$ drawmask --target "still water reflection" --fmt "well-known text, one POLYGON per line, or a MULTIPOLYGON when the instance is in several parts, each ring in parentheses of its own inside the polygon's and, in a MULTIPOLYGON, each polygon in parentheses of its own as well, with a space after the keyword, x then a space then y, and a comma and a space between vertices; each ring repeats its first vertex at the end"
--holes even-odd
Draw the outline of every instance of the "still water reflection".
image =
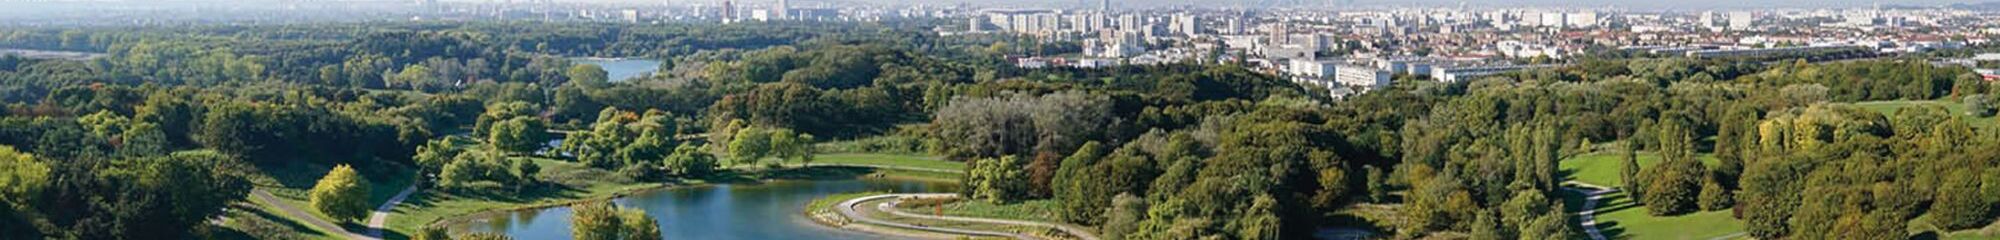
MULTIPOLYGON (((677 188, 641 193, 613 201, 620 206, 643 209, 658 220, 667 239, 883 239, 888 237, 819 226, 803 216, 804 206, 812 200, 832 194, 868 191, 917 192, 952 191, 956 187, 949 183, 878 179, 793 181, 773 181, 751 184, 721 184, 705 186, 677 188)), ((496 215, 459 226, 462 230, 504 233, 517 239, 570 239, 569 207, 558 207, 521 211, 496 215)))

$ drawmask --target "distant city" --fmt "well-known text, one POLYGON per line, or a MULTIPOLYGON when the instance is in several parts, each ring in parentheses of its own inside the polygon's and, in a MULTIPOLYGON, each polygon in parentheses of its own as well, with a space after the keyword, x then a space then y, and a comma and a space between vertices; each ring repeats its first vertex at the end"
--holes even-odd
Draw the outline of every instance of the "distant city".
MULTIPOLYGON (((1899 5, 1844 8, 1806 8, 1688 11, 1605 8, 1387 7, 1372 5, 1342 5, 1354 1, 1271 2, 1294 7, 1246 8, 1174 7, 1133 9, 1111 0, 1079 2, 1068 8, 983 7, 965 3, 930 5, 922 3, 879 5, 803 0, 741 1, 736 0, 602 3, 547 1, 416 1, 287 1, 267 5, 217 6, 192 2, 91 14, 64 13, 63 8, 87 9, 88 2, 54 1, 21 3, 55 10, 36 13, 66 15, 0 17, 13 25, 160 25, 217 23, 252 24, 329 21, 570 21, 638 24, 788 22, 921 22, 934 24, 937 35, 1014 35, 1082 50, 1058 54, 1010 58, 1017 67, 1099 67, 1130 64, 1155 64, 1188 61, 1241 61, 1260 70, 1327 87, 1338 96, 1386 86, 1398 75, 1419 76, 1450 82, 1524 69, 1562 66, 1576 58, 1603 55, 1681 56, 1696 58, 1806 58, 1821 61, 1868 58, 1953 49, 1989 43, 2000 31, 2000 4, 1957 4, 1926 7, 1899 5)), ((1940 60, 1976 66, 2000 56, 1984 55, 1980 58, 1940 60)), ((1979 69, 1988 78, 2000 77, 1992 69, 1979 69)))

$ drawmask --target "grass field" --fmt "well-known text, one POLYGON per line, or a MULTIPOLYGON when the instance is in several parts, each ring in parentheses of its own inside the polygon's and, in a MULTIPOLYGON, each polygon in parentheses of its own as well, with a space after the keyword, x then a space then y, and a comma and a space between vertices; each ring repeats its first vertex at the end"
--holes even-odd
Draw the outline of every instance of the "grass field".
POLYGON ((1974 127, 1990 129, 2000 124, 2000 120, 1993 117, 1977 118, 1965 115, 1964 112, 1964 105, 1958 102, 1935 100, 1927 100, 1925 101, 1880 101, 1862 102, 1854 103, 1855 106, 1865 109, 1878 112, 1888 116, 1893 116, 1896 110, 1909 107, 1928 106, 1941 106, 1954 115, 1966 117, 1964 120, 1974 127))
MULTIPOLYGON (((263 217, 270 222, 281 223, 288 225, 299 224, 298 236, 309 239, 318 238, 334 238, 326 234, 327 229, 316 229, 300 219, 308 217, 323 219, 343 226, 346 230, 356 232, 366 232, 366 226, 362 224, 367 219, 359 219, 345 223, 332 219, 321 213, 311 210, 308 192, 334 166, 308 161, 278 164, 260 164, 246 178, 256 187, 272 194, 279 202, 252 201, 234 207, 236 211, 261 214, 245 216, 263 217), (277 210, 273 204, 284 204, 305 210, 313 216, 291 216, 277 210)), ((414 181, 414 171, 406 167, 388 164, 380 164, 371 166, 355 166, 357 171, 368 181, 370 189, 368 205, 371 210, 385 202, 414 181)), ((385 233, 385 235, 397 235, 397 233, 385 233)))
POLYGON ((965 165, 961 162, 947 161, 937 157, 893 154, 861 153, 831 153, 818 155, 812 163, 817 164, 836 164, 882 166, 890 166, 953 172, 961 172, 965 165))
MULTIPOLYGON (((1649 240, 1653 239, 1674 240, 1701 240, 1718 238, 1731 239, 1744 238, 1737 233, 1743 233, 1745 227, 1743 222, 1733 218, 1729 210, 1700 212, 1677 216, 1651 216, 1643 206, 1634 205, 1624 193, 1612 193, 1603 198, 1596 209, 1598 225, 1602 234, 1611 239, 1649 240)), ((1574 211, 1581 207, 1583 199, 1579 194, 1566 191, 1562 193, 1566 206, 1574 211)), ((1578 228, 1579 233, 1584 232, 1578 228)))
MULTIPOLYGON (((1559 171, 1564 175, 1566 180, 1582 182, 1602 186, 1618 186, 1622 183, 1619 176, 1623 163, 1619 152, 1614 151, 1608 152, 1598 152, 1575 156, 1560 162, 1559 171)), ((1649 167, 1659 161, 1659 156, 1654 153, 1641 151, 1636 154, 1637 160, 1642 167, 1649 167)), ((1695 156, 1707 166, 1712 167, 1720 161, 1711 154, 1703 153, 1695 156)))
POLYGON ((491 210, 528 208, 567 203, 582 199, 608 198, 626 192, 663 187, 665 183, 628 182, 606 176, 610 173, 576 163, 542 158, 528 158, 543 168, 539 174, 545 179, 553 179, 548 187, 519 194, 459 194, 436 190, 424 190, 412 196, 394 209, 386 225, 390 230, 401 233, 413 233, 420 227, 447 218, 491 210))
MULTIPOLYGON (((1743 231, 1744 227, 1742 222, 1730 216, 1730 211, 1709 211, 1676 216, 1652 216, 1641 206, 1636 205, 1621 192, 1608 195, 1600 200, 1597 209, 1598 226, 1606 237, 1614 239, 1708 239, 1732 235, 1743 231)), ((1612 151, 1590 153, 1566 159, 1560 163, 1560 170, 1568 180, 1603 186, 1616 187, 1622 183, 1619 173, 1623 163, 1619 152, 1612 151)), ((1571 212, 1580 212, 1584 198, 1577 193, 1564 191, 1562 195, 1571 212)), ((1642 167, 1649 167, 1661 160, 1657 154, 1649 152, 1637 152, 1637 160, 1642 167)), ((1719 160, 1711 154, 1704 153, 1696 155, 1698 159, 1708 166, 1714 166, 1719 160)))
POLYGON ((1935 239, 1958 240, 1987 239, 2000 239, 2000 223, 1994 223, 1984 227, 1954 231, 1945 231, 1931 223, 1930 214, 1925 214, 1910 220, 1905 227, 1910 233, 1914 235, 1911 239, 1935 239))
POLYGON ((260 239, 267 238, 290 239, 317 239, 332 240, 340 238, 327 234, 325 229, 319 229, 299 218, 303 216, 293 216, 287 215, 269 203, 250 196, 245 202, 235 204, 225 214, 226 219, 220 226, 234 230, 245 235, 237 236, 217 236, 226 239, 260 239))
POLYGON ((918 207, 922 209, 908 209, 904 211, 915 212, 929 212, 941 210, 944 215, 983 218, 1004 219, 1049 222, 1061 222, 1056 214, 1059 207, 1057 200, 1049 199, 1033 200, 1003 204, 995 204, 987 201, 963 199, 943 204, 941 208, 925 207, 918 207))

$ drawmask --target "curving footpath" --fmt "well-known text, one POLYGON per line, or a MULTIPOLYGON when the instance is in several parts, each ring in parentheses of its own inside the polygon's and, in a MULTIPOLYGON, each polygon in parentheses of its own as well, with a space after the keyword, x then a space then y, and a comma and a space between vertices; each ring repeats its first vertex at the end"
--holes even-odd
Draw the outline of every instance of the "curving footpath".
POLYGON ((382 238, 385 224, 389 216, 395 207, 418 189, 416 183, 411 183, 413 184, 407 187, 396 195, 386 201, 371 213, 368 223, 369 230, 368 235, 376 239, 382 238))
POLYGON ((1576 182, 1569 182, 1580 187, 1564 187, 1565 189, 1582 194, 1586 197, 1579 213, 1580 224, 1591 239, 1596 240, 1605 240, 1607 239, 1596 225, 1595 216, 1597 205, 1600 200, 1608 194, 1617 192, 1619 190, 1576 182))
POLYGON ((316 216, 297 208, 278 199, 267 192, 260 188, 255 188, 251 192, 252 196, 270 204, 286 214, 292 216, 318 228, 325 231, 330 231, 328 235, 339 236, 348 239, 377 240, 381 238, 350 232, 338 225, 326 221, 316 216))
POLYGON ((1084 230, 1071 226, 1040 222, 994 219, 942 216, 932 216, 909 213, 894 209, 895 205, 901 202, 900 198, 913 197, 956 197, 958 194, 944 193, 929 193, 925 194, 885 194, 852 199, 838 203, 838 212, 845 217, 857 221, 870 224, 915 230, 981 236, 1005 237, 1019 239, 1040 239, 1033 236, 1017 233, 961 229, 933 227, 901 223, 867 217, 857 211, 860 203, 887 198, 899 198, 895 200, 877 205, 877 210, 898 216, 905 217, 937 220, 1025 226, 1053 228, 1059 229, 1084 240, 1098 240, 1096 236, 1084 230))

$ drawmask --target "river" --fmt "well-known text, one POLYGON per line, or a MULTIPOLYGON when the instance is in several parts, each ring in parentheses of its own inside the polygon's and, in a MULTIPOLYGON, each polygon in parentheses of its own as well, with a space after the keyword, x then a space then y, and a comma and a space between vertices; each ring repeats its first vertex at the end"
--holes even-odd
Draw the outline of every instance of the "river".
POLYGON ((624 81, 657 71, 662 62, 658 60, 631 58, 574 58, 570 60, 577 64, 590 64, 597 65, 602 68, 607 72, 608 80, 612 82, 617 82, 624 81))
MULTIPOLYGON (((642 209, 659 221, 666 239, 870 239, 884 239, 893 237, 836 229, 819 225, 803 216, 804 206, 813 200, 833 194, 869 191, 888 191, 900 193, 950 191, 956 187, 949 183, 903 180, 873 179, 808 181, 800 180, 771 181, 753 184, 722 184, 675 188, 639 193, 612 201, 617 205, 642 209)), ((517 239, 570 239, 569 207, 557 207, 496 214, 458 226, 461 230, 504 233, 517 239)))

